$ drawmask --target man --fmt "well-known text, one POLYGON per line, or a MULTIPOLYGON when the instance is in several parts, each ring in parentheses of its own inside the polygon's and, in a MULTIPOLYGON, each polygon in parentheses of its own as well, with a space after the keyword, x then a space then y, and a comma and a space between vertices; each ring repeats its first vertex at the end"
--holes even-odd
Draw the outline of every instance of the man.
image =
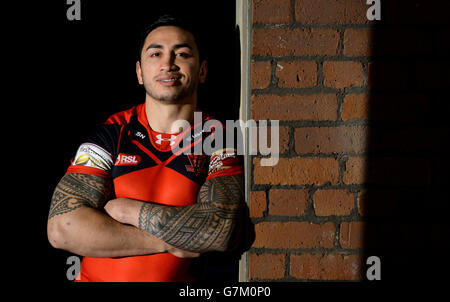
POLYGON ((220 149, 211 154, 189 153, 187 149, 208 139, 213 139, 217 128, 203 129, 204 122, 211 118, 205 115, 202 122, 185 131, 173 126, 178 120, 193 121, 197 103, 197 86, 205 81, 207 73, 207 62, 200 59, 200 50, 197 41, 188 26, 178 19, 164 15, 147 30, 136 67, 137 79, 146 90, 145 103, 111 116, 103 125, 98 126, 79 148, 70 166, 56 188, 51 201, 48 223, 48 236, 51 246, 85 256, 81 265, 80 281, 189 281, 194 280, 189 273, 190 259, 208 251, 228 251, 236 248, 242 237, 243 220, 248 217, 244 210, 245 206, 243 195, 243 170, 236 150, 220 149), (182 142, 191 141, 191 145, 175 153, 174 148, 182 142))

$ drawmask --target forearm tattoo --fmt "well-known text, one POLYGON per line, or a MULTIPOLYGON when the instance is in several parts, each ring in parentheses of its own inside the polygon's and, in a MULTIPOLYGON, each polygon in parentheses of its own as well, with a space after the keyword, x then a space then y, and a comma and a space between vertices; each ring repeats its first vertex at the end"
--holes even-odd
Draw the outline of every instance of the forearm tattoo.
POLYGON ((146 203, 140 208, 138 227, 152 234, 173 246, 182 249, 194 252, 198 252, 227 250, 230 240, 239 224, 243 202, 243 183, 241 175, 219 177, 211 179, 204 183, 200 190, 197 203, 191 206, 177 207, 173 207, 163 206, 151 203, 146 203))
POLYGON ((98 209, 102 208, 106 202, 111 190, 111 180, 99 176, 75 173, 65 174, 58 184, 52 197, 48 219, 50 219, 55 216, 70 212, 83 206, 87 206, 98 209))

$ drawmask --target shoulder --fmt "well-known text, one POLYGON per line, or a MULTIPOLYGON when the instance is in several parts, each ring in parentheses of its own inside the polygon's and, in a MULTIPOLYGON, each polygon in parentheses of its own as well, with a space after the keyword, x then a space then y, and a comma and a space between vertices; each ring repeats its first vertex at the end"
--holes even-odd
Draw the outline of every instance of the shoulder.
POLYGON ((144 107, 144 104, 140 104, 129 108, 129 109, 118 112, 110 116, 104 123, 104 125, 113 125, 111 124, 120 125, 129 124, 132 117, 138 117, 144 107))

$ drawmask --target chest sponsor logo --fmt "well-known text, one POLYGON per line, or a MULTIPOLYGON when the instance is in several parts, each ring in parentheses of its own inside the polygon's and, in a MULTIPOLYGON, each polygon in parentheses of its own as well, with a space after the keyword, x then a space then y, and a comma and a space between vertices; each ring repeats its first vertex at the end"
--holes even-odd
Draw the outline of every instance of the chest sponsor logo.
POLYGON ((134 166, 139 164, 141 160, 141 157, 138 155, 132 155, 120 153, 117 158, 115 164, 115 166, 134 166))
POLYGON ((200 174, 205 174, 208 172, 207 169, 207 164, 206 166, 208 156, 203 154, 201 155, 191 154, 187 154, 190 164, 185 166, 187 171, 195 173, 196 176, 200 174))

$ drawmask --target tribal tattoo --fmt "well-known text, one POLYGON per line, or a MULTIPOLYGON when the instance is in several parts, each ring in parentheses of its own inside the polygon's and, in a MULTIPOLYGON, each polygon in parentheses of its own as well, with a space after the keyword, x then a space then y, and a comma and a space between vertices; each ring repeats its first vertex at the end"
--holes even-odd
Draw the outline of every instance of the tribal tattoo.
POLYGON ((106 202, 111 190, 111 180, 99 176, 75 173, 65 174, 58 184, 52 197, 48 219, 50 219, 55 216, 70 212, 83 206, 87 206, 98 209, 102 208, 106 202))
POLYGON ((243 199, 243 180, 242 175, 226 176, 213 178, 205 182, 200 189, 197 203, 193 205, 180 207, 172 207, 149 203, 144 203, 140 209, 138 227, 156 236, 174 247, 192 252, 223 251, 230 249, 235 242, 234 238, 239 227, 239 224, 242 219, 243 199))

